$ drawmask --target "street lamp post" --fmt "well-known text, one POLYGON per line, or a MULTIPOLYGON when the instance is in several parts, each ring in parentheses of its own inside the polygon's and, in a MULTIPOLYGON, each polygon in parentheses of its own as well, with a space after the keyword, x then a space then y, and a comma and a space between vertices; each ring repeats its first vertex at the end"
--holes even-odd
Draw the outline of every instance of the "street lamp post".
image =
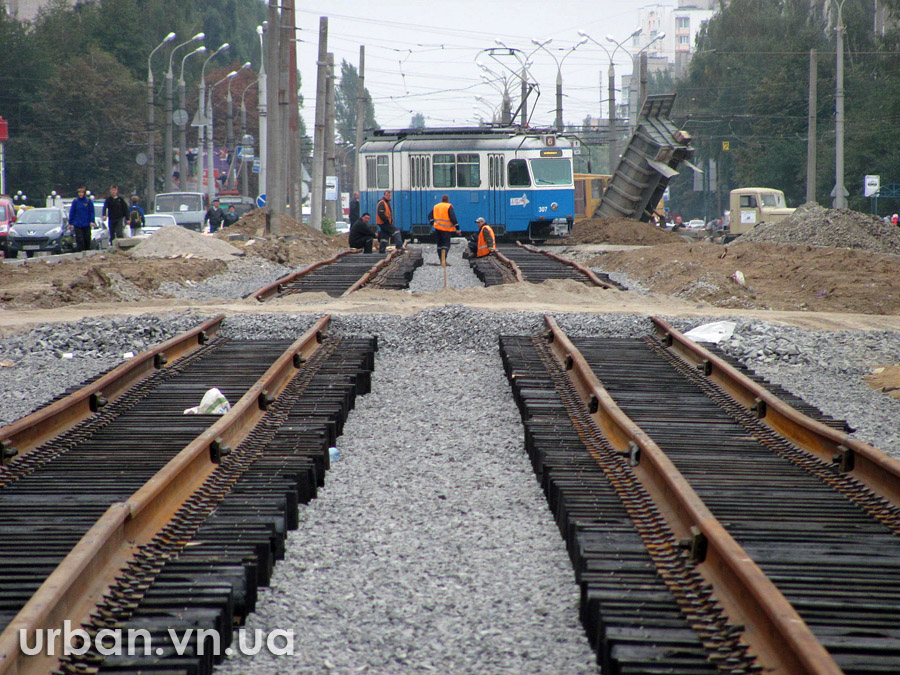
POLYGON ((173 58, 176 51, 182 47, 206 36, 202 32, 195 35, 188 40, 174 47, 170 53, 168 68, 165 76, 166 110, 165 157, 165 190, 170 193, 173 189, 172 170, 173 156, 173 58))
MULTIPOLYGON (((186 135, 189 119, 183 119, 184 124, 179 124, 179 173, 180 187, 183 191, 187 189, 188 177, 187 146, 186 135)), ((201 46, 182 57, 181 64, 180 74, 178 82, 179 102, 180 109, 186 113, 186 87, 184 77, 184 71, 186 60, 196 54, 204 53, 208 50, 205 46, 201 46)))
POLYGON ((207 144, 208 170, 207 175, 207 192, 210 205, 215 197, 214 148, 213 99, 214 88, 226 81, 229 81, 237 75, 238 71, 232 71, 209 88, 209 96, 207 102, 207 110, 206 119, 208 126, 208 130, 206 142, 207 144))
POLYGON ((511 101, 509 91, 509 82, 506 77, 498 74, 488 68, 483 64, 478 63, 479 67, 486 73, 492 75, 494 79, 492 79, 485 74, 481 74, 481 79, 487 84, 493 88, 501 95, 500 122, 504 125, 509 125, 511 122, 511 101), (501 87, 498 82, 502 83, 501 87))
POLYGON ((151 60, 154 53, 159 50, 162 46, 176 37, 175 32, 171 32, 149 53, 147 61, 148 70, 147 89, 148 117, 148 141, 147 164, 147 185, 146 187, 148 204, 153 202, 155 191, 155 124, 154 97, 153 93, 154 81, 151 65, 151 60))
POLYGON ((527 102, 529 91, 529 83, 527 78, 528 72, 528 67, 533 64, 528 60, 539 49, 536 48, 526 55, 523 51, 518 49, 509 47, 500 40, 495 40, 495 43, 508 51, 508 53, 516 58, 520 65, 519 75, 521 83, 520 125, 523 127, 527 126, 528 119, 527 102))
MULTIPOLYGON (((603 49, 607 56, 609 61, 608 76, 608 106, 609 128, 608 161, 609 165, 608 169, 609 173, 613 173, 618 160, 616 131, 615 94, 615 77, 614 58, 616 50, 610 53, 606 46, 589 36, 586 32, 579 30, 578 34, 592 42, 603 49)), ((639 26, 629 37, 633 37, 640 33, 641 29, 639 26)), ((610 39, 608 35, 606 39, 610 39)))
MULTIPOLYGON (((212 129, 208 115, 209 107, 206 100, 206 89, 205 72, 208 62, 219 53, 230 48, 229 43, 224 43, 205 60, 201 70, 201 76, 199 86, 198 118, 198 150, 200 162, 199 180, 201 185, 205 170, 207 182, 207 193, 211 204, 215 191, 211 133, 212 129), (207 152, 203 151, 206 144, 207 152), (211 137, 206 139, 207 134, 211 137), (206 155, 206 161, 203 160, 206 155)), ((212 95, 210 91, 210 100, 212 95)))
MULTIPOLYGON (((258 84, 258 78, 247 85, 241 95, 241 117, 240 134, 242 147, 246 146, 251 137, 247 137, 247 122, 245 100, 245 95, 250 88, 258 84)), ((244 153, 239 170, 242 184, 241 194, 245 195, 249 195, 249 171, 246 165, 246 153, 244 153)))
MULTIPOLYGON (((226 179, 226 183, 230 186, 232 185, 232 172, 235 165, 235 156, 236 146, 234 134, 234 128, 233 99, 231 89, 231 85, 233 80, 229 80, 226 101, 226 145, 230 158, 228 172, 226 179)), ((251 67, 251 63, 248 61, 243 64, 238 72, 247 69, 251 67)), ((234 187, 236 187, 236 176, 234 182, 234 187)))
POLYGON ((259 149, 260 168, 258 178, 258 189, 260 195, 267 194, 267 160, 268 156, 267 147, 268 140, 267 125, 267 95, 266 54, 264 47, 263 36, 269 23, 264 21, 262 25, 257 26, 257 33, 259 37, 261 58, 258 79, 259 84, 258 99, 259 149))
POLYGON ((556 64, 558 69, 556 83, 556 104, 555 127, 557 132, 562 133, 564 124, 563 121, 563 104, 562 81, 561 69, 564 60, 580 46, 588 42, 586 37, 568 49, 563 56, 559 58, 545 47, 552 41, 552 37, 542 42, 533 39, 532 42, 551 56, 556 64))
POLYGON ((633 133, 637 123, 637 115, 642 106, 646 96, 647 83, 644 77, 645 69, 639 65, 639 57, 645 56, 650 46, 665 37, 665 32, 660 32, 655 36, 643 47, 633 54, 623 47, 623 51, 630 54, 632 59, 632 69, 631 84, 629 88, 629 119, 631 131, 633 133), (637 73, 640 73, 639 89, 636 89, 634 85, 635 78, 637 73))

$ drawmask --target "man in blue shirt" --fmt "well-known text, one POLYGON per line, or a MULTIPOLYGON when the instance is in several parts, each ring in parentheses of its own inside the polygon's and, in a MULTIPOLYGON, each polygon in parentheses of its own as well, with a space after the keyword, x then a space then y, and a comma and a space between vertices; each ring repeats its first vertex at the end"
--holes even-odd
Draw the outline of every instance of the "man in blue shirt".
POLYGON ((90 249, 91 245, 91 228, 94 223, 95 214, 93 201, 86 194, 86 188, 81 187, 77 189, 77 197, 71 204, 69 216, 69 224, 73 226, 75 235, 76 251, 82 251, 90 249))

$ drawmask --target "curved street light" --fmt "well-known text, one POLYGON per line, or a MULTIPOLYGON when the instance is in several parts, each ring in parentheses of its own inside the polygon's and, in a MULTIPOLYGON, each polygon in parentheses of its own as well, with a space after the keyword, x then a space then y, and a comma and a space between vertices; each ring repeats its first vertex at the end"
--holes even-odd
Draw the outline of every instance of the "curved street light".
MULTIPOLYGON (((651 45, 665 37, 665 32, 661 32, 656 35, 644 46, 632 54, 626 47, 621 48, 632 58, 632 69, 631 82, 629 88, 629 121, 630 127, 632 134, 636 126, 637 113, 646 97, 646 81, 642 78, 643 69, 638 66, 638 57, 648 49, 651 45), (639 91, 634 88, 634 80, 637 72, 640 84, 640 89, 636 100, 632 105, 632 97, 639 91)), ((606 36, 608 41, 615 42, 610 36, 606 36)))
MULTIPOLYGON (((224 184, 234 187, 236 186, 236 176, 235 179, 235 185, 233 185, 231 179, 236 157, 236 153, 234 133, 234 125, 233 100, 231 88, 233 77, 229 81, 226 99, 226 146, 231 158, 228 169, 228 174, 224 184)), ((236 74, 251 67, 251 62, 247 61, 234 73, 236 74)))
MULTIPOLYGON (((187 179, 188 171, 187 156, 186 135, 188 124, 187 120, 184 124, 179 125, 179 173, 180 189, 185 190, 187 186, 187 179)), ((181 60, 181 64, 178 81, 179 105, 180 110, 186 111, 186 87, 184 77, 185 62, 192 56, 198 54, 204 53, 208 50, 205 46, 201 46, 184 55, 181 60)))
POLYGON ((570 55, 579 47, 587 43, 588 39, 586 37, 572 46, 568 50, 562 49, 565 53, 560 59, 545 46, 552 41, 552 37, 542 42, 533 39, 532 43, 549 54, 554 60, 557 66, 556 93, 556 121, 555 123, 556 131, 560 133, 563 131, 563 105, 562 82, 561 68, 566 58, 570 55))
POLYGON ((201 71, 201 76, 199 86, 198 116, 202 118, 198 129, 199 141, 198 146, 200 158, 200 174, 198 180, 202 181, 204 170, 206 171, 207 185, 207 193, 210 205, 214 197, 215 191, 213 163, 211 125, 207 115, 208 109, 206 99, 206 88, 205 71, 211 59, 221 52, 229 49, 230 45, 226 42, 210 54, 204 62, 201 71), (204 144, 207 149, 204 153, 204 144))
POLYGON ((191 43, 204 38, 205 34, 201 32, 196 34, 188 40, 175 46, 170 53, 167 71, 165 77, 166 113, 165 156, 165 189, 168 193, 173 190, 172 166, 173 162, 173 59, 176 52, 181 48, 191 43))
POLYGON ((147 203, 151 204, 154 198, 155 190, 155 144, 154 140, 155 130, 153 85, 154 81, 151 63, 152 56, 165 44, 176 38, 176 33, 170 32, 149 54, 147 60, 148 77, 147 82, 148 124, 147 180, 147 203))
MULTIPOLYGON (((619 47, 610 52, 608 48, 580 29, 577 34, 602 48, 609 60, 608 77, 608 115, 609 119, 608 168, 609 173, 614 173, 618 156, 617 151, 615 101, 615 75, 614 56, 619 47)), ((641 27, 637 27, 626 39, 635 37, 642 31, 641 27)), ((606 39, 620 45, 608 35, 606 39)))

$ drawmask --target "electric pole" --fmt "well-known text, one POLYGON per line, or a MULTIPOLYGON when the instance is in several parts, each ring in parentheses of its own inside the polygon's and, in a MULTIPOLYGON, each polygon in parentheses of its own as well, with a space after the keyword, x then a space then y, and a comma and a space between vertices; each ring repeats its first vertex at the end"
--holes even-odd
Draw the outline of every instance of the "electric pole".
POLYGON ((311 179, 311 213, 309 225, 315 229, 322 231, 323 203, 324 199, 325 159, 325 141, 327 66, 327 48, 328 18, 323 16, 320 20, 318 57, 317 62, 317 80, 313 158, 313 169, 311 179))
POLYGON ((360 178, 361 168, 359 165, 359 153, 364 137, 365 113, 365 88, 364 84, 365 76, 365 47, 361 45, 360 50, 357 90, 357 104, 356 117, 355 152, 353 164, 354 169, 353 176, 353 184, 355 191, 361 191, 363 187, 360 178))

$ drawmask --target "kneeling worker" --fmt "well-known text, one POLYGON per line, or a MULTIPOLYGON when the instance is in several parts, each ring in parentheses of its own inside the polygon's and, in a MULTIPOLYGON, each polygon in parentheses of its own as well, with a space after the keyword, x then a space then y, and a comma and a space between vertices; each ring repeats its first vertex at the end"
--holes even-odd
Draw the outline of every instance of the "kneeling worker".
POLYGON ((492 228, 488 225, 483 217, 478 217, 475 222, 481 227, 477 237, 476 252, 476 256, 480 258, 489 255, 491 252, 496 250, 496 238, 492 228))
POLYGON ((373 249, 373 243, 378 229, 376 225, 370 223, 370 214, 366 211, 351 227, 349 233, 349 246, 352 248, 359 248, 363 249, 364 253, 372 253, 373 249))

